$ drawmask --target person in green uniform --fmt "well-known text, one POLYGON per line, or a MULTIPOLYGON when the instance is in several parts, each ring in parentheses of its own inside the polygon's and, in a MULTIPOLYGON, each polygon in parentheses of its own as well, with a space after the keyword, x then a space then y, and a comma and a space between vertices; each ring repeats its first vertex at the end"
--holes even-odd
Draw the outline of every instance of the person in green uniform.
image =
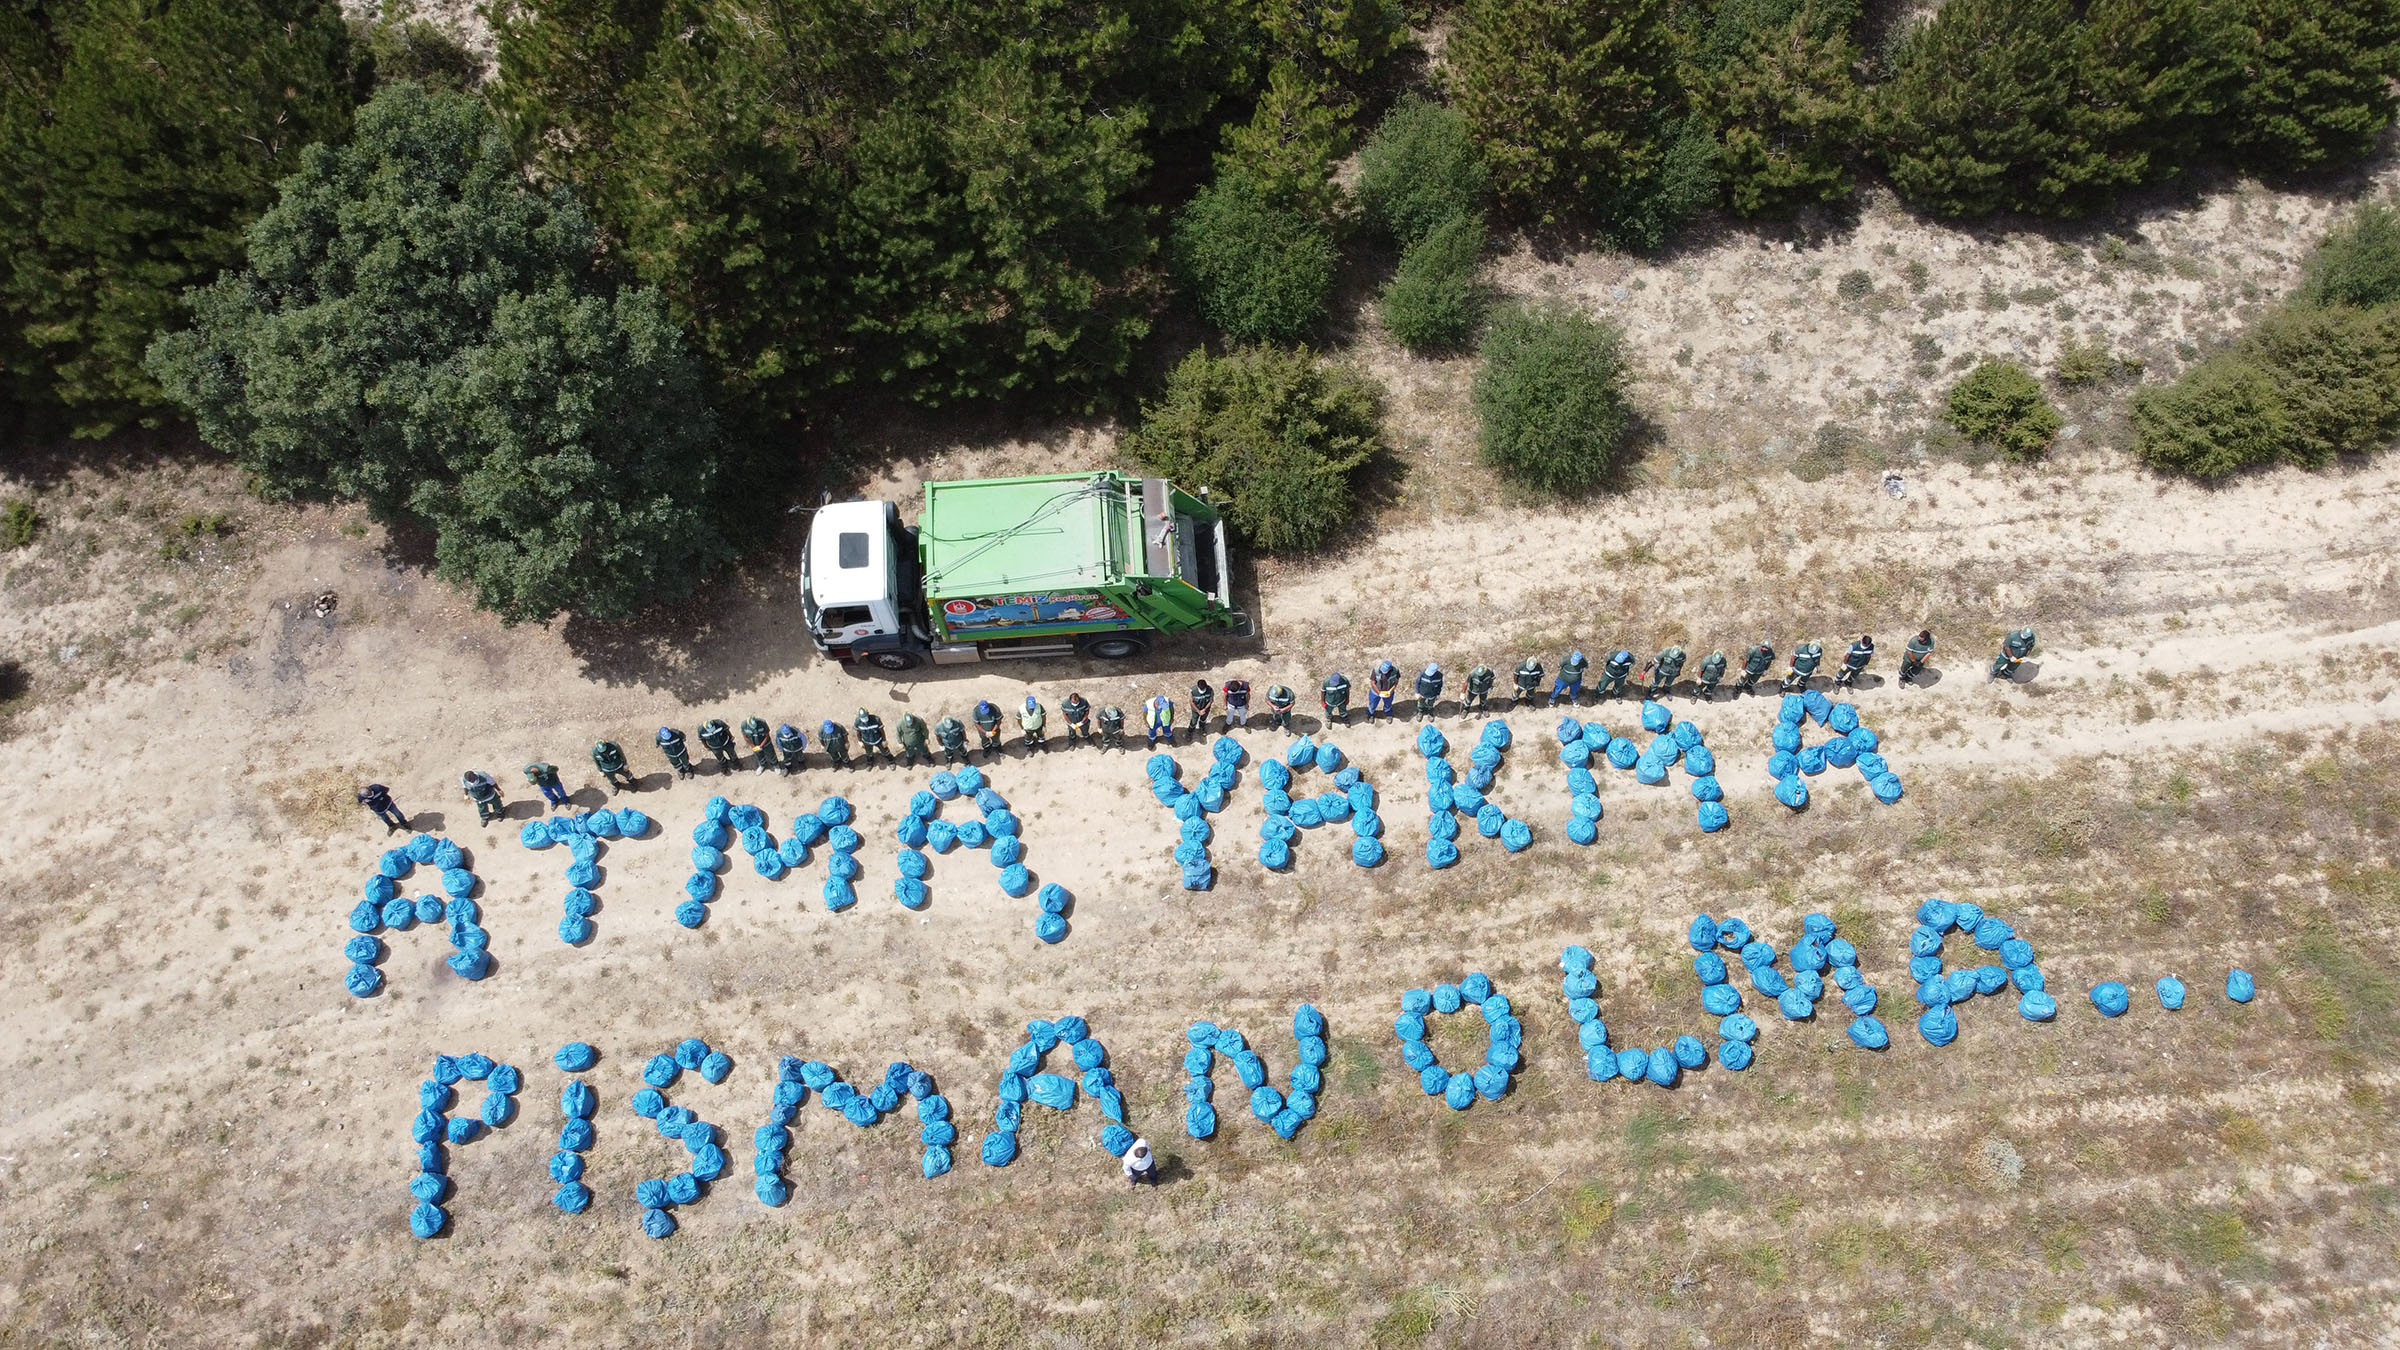
POLYGON ((724 771, 730 772, 737 768, 739 763, 731 730, 723 720, 713 718, 704 722, 698 729, 699 738, 703 746, 711 752, 724 771))
POLYGON ((945 765, 964 765, 968 762, 964 725, 953 716, 946 713, 934 726, 934 736, 941 748, 945 765))
POLYGON ((1214 701, 1215 693, 1214 687, 1206 679, 1195 681, 1189 692, 1187 738, 1195 739, 1204 733, 1205 725, 1214 701))
POLYGON ((1679 677, 1687 659, 1686 651, 1678 645, 1671 645, 1661 651, 1651 664, 1647 697, 1654 701, 1671 692, 1675 680, 1679 677))
POLYGON ((1061 712, 1067 733, 1068 745, 1072 747, 1092 740, 1091 707, 1079 692, 1072 692, 1062 701, 1061 712))
POLYGON ((479 770, 469 770, 462 773, 461 783, 463 792, 476 807, 479 826, 503 818, 506 811, 497 783, 490 775, 479 770))
POLYGON ((1416 713, 1419 720, 1426 720, 1432 718, 1445 684, 1444 674, 1436 663, 1428 663, 1415 679, 1416 713))
POLYGON ((988 700, 979 700, 972 711, 972 716, 987 764, 1001 752, 1001 715, 997 706, 988 700))
POLYGON ((801 768, 805 749, 805 735, 800 729, 787 722, 777 725, 774 740, 784 774, 788 775, 801 768))
POLYGON ((1906 644, 1898 675, 1899 683, 1911 684, 1922 674, 1935 647, 1935 640, 1929 628, 1921 631, 1906 644))
POLYGON ((1601 678, 1595 689, 1595 701, 1626 692, 1633 670, 1635 658, 1631 650, 1619 649, 1610 655, 1604 664, 1601 678))
POLYGON ((1512 708, 1519 707, 1537 693, 1546 672, 1544 666, 1536 657, 1528 656, 1522 660, 1515 669, 1513 676, 1515 694, 1512 708))
POLYGON ((754 754, 756 772, 764 774, 777 766, 776 754, 773 748, 771 728, 760 717, 752 716, 745 719, 740 728, 741 735, 754 754))
POLYGON ((1746 652, 1743 674, 1736 681, 1734 692, 1738 695, 1749 694, 1753 691, 1758 680, 1768 673, 1776 659, 1777 653, 1771 645, 1763 640, 1746 652))
POLYGON ((853 727, 858 736, 862 760, 870 762, 879 757, 888 764, 896 761, 886 741, 885 728, 879 716, 861 708, 854 719, 853 727))
POLYGON ((1270 685, 1266 695, 1270 713, 1270 729, 1289 731, 1297 693, 1288 686, 1278 683, 1270 685))
POLYGON ((1328 724, 1346 724, 1352 687, 1345 674, 1335 672, 1326 678, 1321 688, 1321 706, 1328 724))
POLYGON ((927 746, 928 728, 924 720, 912 711, 905 711, 897 721, 896 731, 902 754, 901 762, 903 766, 914 766, 921 757, 927 766, 931 767, 933 760, 927 746))
POLYGON ((1728 664, 1727 658, 1720 648, 1703 659, 1695 686, 1695 696, 1703 701, 1711 698, 1722 680, 1728 664))
POLYGON ((695 771, 689 758, 685 737, 679 730, 672 727, 662 726, 656 735, 656 744, 669 763, 671 768, 680 779, 694 776, 695 771))
POLYGON ((1854 688, 1857 679, 1866 669, 1873 657, 1875 649, 1871 635, 1863 635, 1848 648, 1836 679, 1836 687, 1846 689, 1854 688))
POLYGON ((1805 689, 1821 663, 1823 652, 1821 645, 1812 641, 1804 641, 1796 646, 1791 653, 1790 665, 1781 687, 1783 693, 1789 694, 1805 689))
POLYGON ((602 739, 595 742, 591 750, 593 764, 611 787, 630 791, 638 788, 638 781, 631 773, 622 747, 611 740, 602 739))
POLYGON ((546 762, 535 761, 524 766, 523 773, 528 783, 536 787, 545 801, 552 806, 565 806, 570 804, 556 767, 546 762))
POLYGON ((832 719, 823 719, 820 724, 819 733, 820 744, 834 767, 846 769, 851 767, 848 745, 848 730, 840 723, 832 719))
POLYGON ((1100 744, 1103 749, 1123 749, 1124 714, 1118 707, 1111 705, 1103 708, 1099 714, 1100 744))
POLYGON ((1046 751, 1046 712, 1035 696, 1028 694, 1018 715, 1021 730, 1029 751, 1046 751))
POLYGON ((1487 710, 1490 695, 1496 679, 1495 673, 1487 666, 1478 664, 1471 668, 1466 677, 1463 711, 1468 714, 1481 714, 1487 710))
POLYGON ((2018 668, 2036 647, 2036 633, 2032 627, 2027 626, 2014 631, 2005 638, 2002 647, 1992 666, 1989 678, 2007 678, 2013 681, 2018 668))

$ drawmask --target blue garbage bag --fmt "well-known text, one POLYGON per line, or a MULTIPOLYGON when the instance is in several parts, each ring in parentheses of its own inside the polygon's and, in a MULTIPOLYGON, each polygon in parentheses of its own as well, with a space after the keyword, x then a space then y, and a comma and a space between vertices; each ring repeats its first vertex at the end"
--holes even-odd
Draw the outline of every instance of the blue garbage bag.
POLYGON ((1334 773, 1342 767, 1343 759, 1342 752, 1333 744, 1324 744, 1315 749, 1315 765, 1321 772, 1334 773))
POLYGON ((1354 840, 1351 851, 1354 864, 1363 867, 1373 867, 1380 864, 1384 856, 1384 847, 1379 839, 1361 837, 1354 840))
POLYGON ((1873 986, 1860 983, 1844 991, 1841 997, 1846 1008, 1855 1015, 1862 1016, 1872 1012, 1878 1004, 1878 992, 1873 986))
POLYGON ((1802 741, 1797 727, 1789 723, 1779 722, 1773 729, 1771 741, 1774 750, 1787 753, 1796 753, 1801 747, 1802 741))
POLYGON ((1530 827, 1521 820, 1509 818, 1504 820, 1498 835, 1504 847, 1511 852, 1521 852, 1531 844, 1533 836, 1530 827))
POLYGON ((1693 778, 1688 785, 1688 789, 1693 797, 1700 802, 1717 802, 1723 800, 1723 792, 1717 779, 1712 774, 1693 778))
POLYGON ((2020 993, 2046 991, 2046 982, 2039 968, 2030 965, 2009 970, 2010 981, 2020 993))
POLYGON ((2020 1016, 2032 1021, 2048 1021, 2056 1015, 2057 1005, 2054 998, 2043 991, 2036 990, 2025 993, 2019 1001, 2020 1016))
POLYGON ((1818 747, 1822 754, 1827 765, 1833 768, 1849 768, 1855 764, 1859 752, 1846 739, 1836 738, 1818 747))
POLYGON ((2022 939, 2013 937, 2001 943, 1998 949, 2004 966, 2012 970, 2032 965, 2035 957, 2034 951, 2030 944, 2022 939))
POLYGON ((1798 694, 1786 694, 1781 697, 1778 710, 1778 720, 1780 724, 1797 725, 1807 714, 1807 702, 1798 694))
POLYGON ((2167 1010, 2179 1010, 2183 1005, 2186 995, 2186 988, 2177 977, 2170 975, 2160 978, 2156 983, 2156 992, 2162 1007, 2167 1010))
POLYGON ((1704 801, 1697 807, 1697 820, 1700 827, 1704 832, 1714 833, 1726 827, 1729 823, 1729 813, 1720 801, 1704 801))
POLYGON ((1873 778, 1870 782, 1871 791, 1880 803, 1888 805, 1895 803, 1905 794, 1900 779, 1895 775, 1886 773, 1873 778))
POLYGON ((1784 1018, 1795 1021, 1805 1020, 1813 1015, 1813 1001, 1798 989, 1787 988, 1777 998, 1778 1009, 1784 1018))
POLYGON ((1705 1046, 1696 1036, 1686 1034, 1678 1037, 1671 1047, 1671 1054, 1676 1064, 1683 1069, 1694 1069, 1704 1066, 1707 1058, 1705 1046))
POLYGON ((1876 751, 1879 743, 1879 735, 1870 728, 1862 726, 1848 733, 1843 739, 1852 750, 1862 755, 1876 751))
POLYGON ((1862 1015, 1856 1018, 1848 1029, 1849 1038, 1860 1048, 1871 1050, 1882 1050, 1889 1044, 1888 1032, 1883 1023, 1875 1017, 1862 1015))
POLYGON ((1415 740, 1416 749, 1422 755, 1428 758, 1437 757, 1447 753, 1447 740, 1435 726, 1426 723, 1420 730, 1415 740))
POLYGON ((1442 1095, 1445 1104, 1454 1110, 1462 1110, 1472 1105, 1476 1095, 1472 1075, 1464 1073, 1447 1074, 1444 1084, 1442 1095))
POLYGON ((1770 755, 1767 761, 1767 771, 1769 776, 1776 779, 1793 778, 1798 777, 1798 763, 1796 757, 1789 752, 1778 750, 1770 755))
POLYGON ((1026 1085, 1029 1098, 1057 1110, 1069 1110, 1074 1103, 1076 1088, 1075 1081, 1055 1073, 1038 1073, 1028 1079, 1026 1085))
POLYGON ((1650 1050, 1646 1056, 1643 1076, 1656 1085, 1671 1088, 1680 1080, 1681 1066, 1672 1052, 1664 1047, 1650 1050))
POLYGON ((1611 765, 1620 770, 1634 768, 1641 759, 1641 750, 1628 737, 1614 737, 1607 743, 1606 758, 1611 765))
POLYGON ((2090 992, 2090 998, 2095 1007, 2103 1016, 2113 1018, 2124 1014, 2130 1007, 2129 992, 2124 984, 2114 981, 2107 981, 2095 985, 2090 992))
POLYGON ((2226 988, 2226 997, 2233 1002, 2246 1004, 2253 999, 2255 991, 2255 983, 2253 977, 2246 971, 2235 967, 2229 973, 2226 988))
POLYGON ((1926 1009, 1917 1019, 1917 1026, 1921 1036, 1929 1043, 1938 1048, 1946 1046, 1955 1039, 1958 1031, 1958 1024, 1955 1016, 1947 1006, 1934 1006, 1926 1009))
POLYGON ((1966 1003, 1978 992, 1978 977, 1976 971, 1970 967, 1948 972, 1946 979, 1948 1002, 1953 1004, 1966 1003))

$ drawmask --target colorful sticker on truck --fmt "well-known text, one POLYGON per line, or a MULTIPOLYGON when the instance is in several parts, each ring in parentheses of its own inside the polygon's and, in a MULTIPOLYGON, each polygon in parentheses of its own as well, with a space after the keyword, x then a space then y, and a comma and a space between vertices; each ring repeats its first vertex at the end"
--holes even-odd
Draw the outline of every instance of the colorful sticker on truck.
POLYGON ((1132 616, 1097 593, 1031 593, 1011 596, 948 600, 941 605, 945 621, 951 631, 987 631, 1021 627, 1082 623, 1123 622, 1132 616))

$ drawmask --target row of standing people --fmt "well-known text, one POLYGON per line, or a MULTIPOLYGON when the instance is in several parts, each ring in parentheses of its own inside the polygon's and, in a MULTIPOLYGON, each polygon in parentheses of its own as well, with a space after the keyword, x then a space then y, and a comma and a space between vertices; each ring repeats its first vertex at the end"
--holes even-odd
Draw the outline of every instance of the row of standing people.
MULTIPOLYGON (((818 726, 818 747, 833 768, 852 768, 851 734, 857 734, 858 761, 932 766, 937 745, 945 765, 968 763, 967 725, 947 713, 930 726, 914 712, 903 713, 889 732, 882 718, 861 707, 849 727, 829 718, 818 726)), ((746 745, 754 771, 790 773, 801 768, 807 751, 806 733, 789 722, 772 727, 754 715, 735 728, 718 718, 700 724, 696 737, 725 773, 741 769, 746 745)), ((1574 649, 1551 677, 1538 657, 1528 656, 1514 669, 1514 708, 1539 697, 1545 677, 1550 677, 1547 706, 1582 704, 1589 664, 1581 649, 1574 649)), ((1071 692, 1058 707, 1067 744, 1123 749, 1126 714, 1113 704, 1096 710, 1079 692, 1071 692)), ((1670 645, 1639 671, 1640 694, 1653 700, 1669 696, 1688 659, 1683 647, 1670 645)), ((1159 693, 1140 705, 1147 746, 1175 745, 1179 723, 1174 699, 1159 693)), ((1367 716, 1395 716, 1402 672, 1385 659, 1368 675, 1367 716)), ((481 770, 468 770, 460 784, 483 824, 501 818, 505 809, 497 780, 481 770)), ((1621 649, 1608 656, 1592 694, 1595 700, 1636 692, 1633 652, 1621 649)), ((591 747, 592 763, 613 789, 638 790, 622 746, 604 738, 591 747)), ((1202 678, 1188 690, 1182 730, 1189 738, 1204 734, 1220 688, 1202 678)), ((980 749, 987 761, 1002 752, 1003 714, 990 700, 980 700, 970 714, 980 749)), ((1812 640, 1796 646, 1779 688, 1787 694, 1805 687, 1823 663, 1823 648, 1812 640)), ((1015 717, 1027 751, 1049 750, 1048 710, 1029 693, 1015 717)), ((1736 695, 1752 693, 1777 660, 1775 649, 1764 640, 1749 649, 1732 687, 1736 695)), ((1353 687, 1345 674, 1335 671, 1320 686, 1320 705, 1329 724, 1347 724, 1353 687)), ((1488 712, 1497 674, 1479 663, 1465 675, 1461 712, 1471 716, 1488 712)), ((1413 682, 1417 718, 1433 718, 1447 681, 1438 663, 1428 663, 1413 682)), ((1991 668, 1992 678, 2008 677, 2034 649, 2035 631, 2027 626, 2009 634, 1991 668)), ((558 767, 538 760, 523 767, 523 775, 550 806, 570 805, 558 767)), ((1221 685, 1225 731, 1249 725, 1251 688, 1248 680, 1229 679, 1221 685)), ((660 727, 654 740, 677 777, 696 774, 687 739, 677 727, 660 727)), ((1835 687, 1850 688, 1871 662, 1876 650, 1870 634, 1851 643, 1834 678, 1835 687)), ((1897 678, 1909 685, 1922 676, 1935 645, 1929 629, 1907 642, 1897 678)), ((370 783, 356 797, 395 831, 409 826, 384 786, 370 783)), ((1266 689, 1267 724, 1288 731, 1298 695, 1279 682, 1266 689)), ((1730 666, 1720 649, 1702 660, 1692 693, 1703 700, 1714 696, 1730 666)))

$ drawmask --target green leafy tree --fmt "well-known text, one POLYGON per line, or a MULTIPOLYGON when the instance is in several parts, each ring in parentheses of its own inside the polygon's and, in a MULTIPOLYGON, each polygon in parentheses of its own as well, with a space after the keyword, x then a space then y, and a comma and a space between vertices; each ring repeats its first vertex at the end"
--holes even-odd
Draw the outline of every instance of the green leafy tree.
POLYGON ((1322 321, 1338 257, 1330 231, 1323 221, 1272 203, 1264 189, 1239 176, 1214 180, 1175 219, 1172 257, 1177 273, 1207 321, 1237 339, 1298 341, 1322 321))
POLYGON ((1411 95, 1400 100, 1383 118, 1361 151, 1356 197, 1365 216, 1404 248, 1412 247, 1440 227, 1480 209, 1489 190, 1489 171, 1463 117, 1442 103, 1411 95))
POLYGON ((2369 202, 2360 206, 2349 218, 2329 232, 2312 258, 2300 294, 2306 302, 2370 308, 2400 301, 2400 212, 2385 203, 2369 202))
POLYGON ((711 516, 721 450, 701 380, 661 296, 646 288, 615 289, 597 272, 598 238, 586 214, 564 190, 528 188, 502 135, 480 102, 403 83, 387 87, 361 110, 351 142, 308 146, 274 206, 249 231, 248 266, 193 294, 195 329, 166 335, 151 347, 148 366, 212 445, 234 456, 270 499, 363 499, 380 518, 425 526, 436 535, 437 570, 508 621, 545 621, 563 611, 615 619, 656 600, 681 598, 728 550, 711 516))
POLYGON ((2035 377, 2013 362, 1986 359, 1958 381, 1948 395, 1946 419, 1969 440, 1997 448, 2009 458, 2022 461, 2041 457, 2063 424, 2035 377))
POLYGON ((1465 344, 1480 321, 1484 299, 1477 276, 1485 241, 1485 230, 1481 215, 1456 214, 1404 252, 1396 274, 1382 292, 1378 311, 1383 325, 1402 345, 1417 350, 1446 350, 1465 344))
POLYGON ((1697 115, 1719 135, 1726 192, 1734 211, 1745 216, 1769 215, 1847 197, 1853 185, 1850 161, 1864 122, 1866 103, 1854 72, 1862 57, 1853 35, 1857 20, 1855 7, 1835 0, 1725 0, 1718 6, 1689 78, 1697 115))
POLYGON ((1466 0, 1446 49, 1452 99, 1484 153, 1500 203, 1516 214, 1542 222, 1589 221, 1620 242, 1646 248, 1714 192, 1713 146, 1703 129, 1684 124, 1675 39, 1667 24, 1668 0, 1466 0))
POLYGON ((1483 459, 1509 479, 1542 492, 1564 494, 1588 490, 1607 481, 1625 447, 1632 423, 1621 335, 1613 326, 1560 306, 1510 308, 1495 314, 1481 345, 1482 366, 1472 387, 1483 459))
POLYGON ((1325 364, 1308 351, 1245 346, 1220 357, 1194 351, 1171 374, 1163 400, 1144 408, 1142 423, 1126 440, 1126 452, 1137 464, 1185 484, 1205 485, 1251 546, 1267 552, 1317 549, 1335 538, 1355 511, 1354 474, 1381 449, 1380 393, 1370 380, 1347 367, 1325 364))
POLYGON ((293 169, 302 145, 343 134, 355 96, 355 63, 342 17, 334 0, 234 0, 166 5, 140 0, 84 0, 71 6, 12 6, 6 25, 10 81, 0 96, 14 105, 0 123, 10 142, 0 152, 10 180, 11 258, 0 298, 20 374, 33 375, 40 396, 72 410, 80 434, 104 434, 124 422, 153 416, 163 397, 141 362, 152 336, 182 318, 183 291, 240 259, 242 228, 270 201, 274 180, 293 169))
POLYGON ((2240 65, 2231 101, 2228 137, 2236 159, 2246 167, 2269 172, 2308 172, 2356 161, 2370 154, 2395 113, 2394 80, 2400 80, 2400 0, 2348 0, 2331 4, 2304 0, 2233 0, 2237 18, 2228 43, 2240 65))
POLYGON ((1361 93, 1373 84, 1385 61, 1406 41, 1406 17, 1395 0, 1256 0, 1255 17, 1264 48, 1273 64, 1293 66, 1315 88, 1316 101, 1346 122, 1355 112, 1361 93))
POLYGON ((2240 354, 2226 353, 2196 366, 2173 384, 2143 389, 2130 406, 2138 455, 2154 467, 2211 480, 2280 458, 2291 434, 2290 418, 2269 371, 2240 354))

